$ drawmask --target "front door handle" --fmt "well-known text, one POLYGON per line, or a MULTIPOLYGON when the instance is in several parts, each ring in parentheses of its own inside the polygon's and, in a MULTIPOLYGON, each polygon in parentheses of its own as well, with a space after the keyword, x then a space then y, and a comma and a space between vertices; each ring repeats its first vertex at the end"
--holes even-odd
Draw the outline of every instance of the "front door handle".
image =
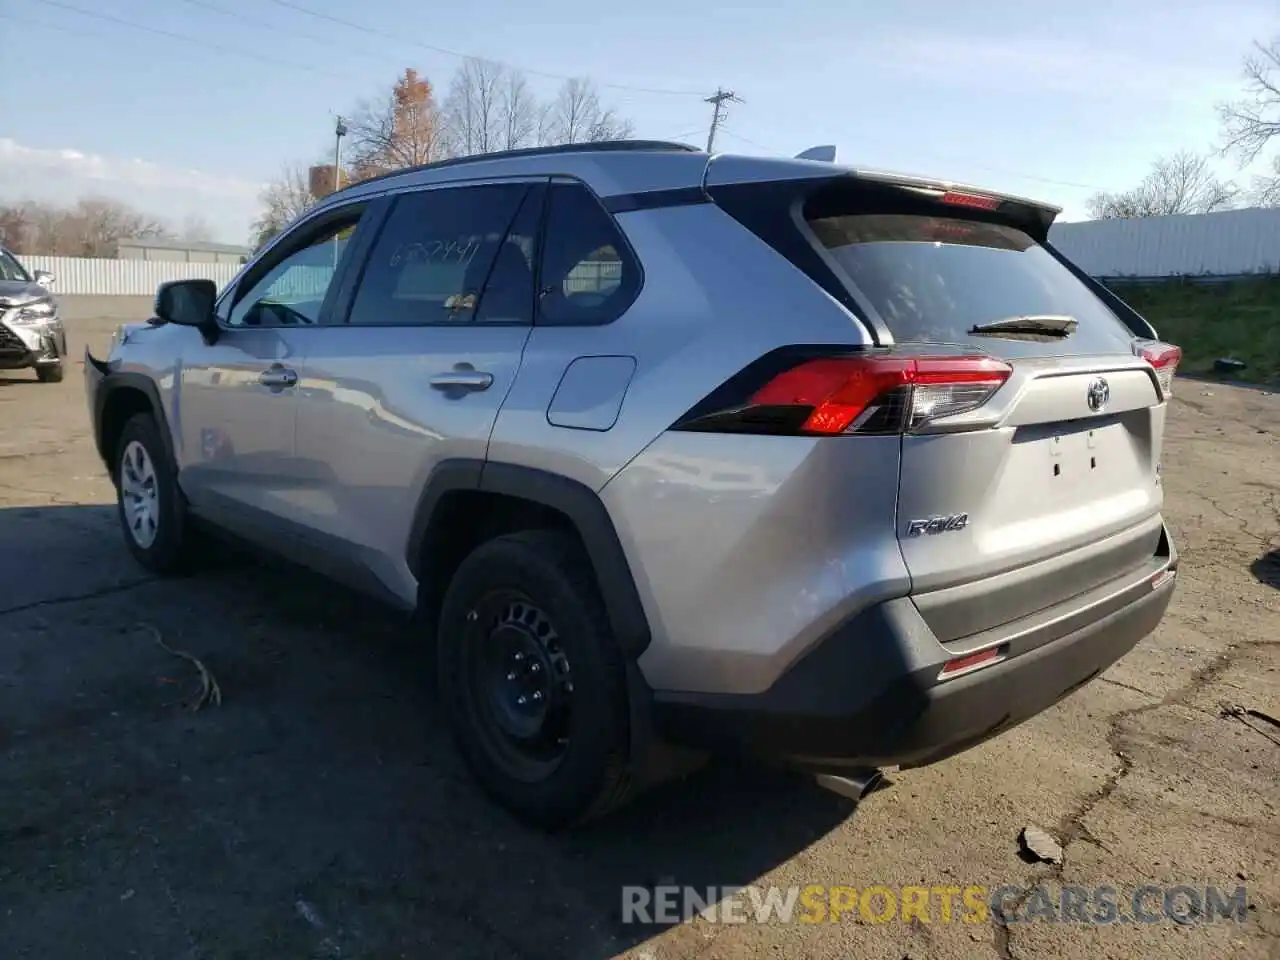
POLYGON ((433 376, 430 381, 431 387, 444 391, 485 391, 492 385, 494 378, 492 374, 476 370, 464 365, 460 365, 455 370, 433 376))
POLYGON ((298 378, 294 370, 288 369, 279 364, 274 364, 259 375, 258 382, 262 385, 274 389, 280 389, 296 385, 298 378))

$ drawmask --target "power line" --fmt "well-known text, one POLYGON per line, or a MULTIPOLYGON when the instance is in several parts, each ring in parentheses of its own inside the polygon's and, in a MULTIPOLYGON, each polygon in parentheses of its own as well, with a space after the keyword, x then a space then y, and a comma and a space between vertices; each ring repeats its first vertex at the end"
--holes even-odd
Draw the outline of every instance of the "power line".
POLYGON ((259 53, 185 35, 154 27, 93 10, 89 10, 55 0, 32 0, 37 3, 71 12, 83 16, 215 50, 223 53, 248 59, 260 64, 264 63, 346 80, 354 79, 351 75, 325 70, 272 57, 265 57, 259 53))
POLYGON ((671 136, 666 136, 658 139, 669 142, 676 141, 680 141, 687 137, 690 137, 701 133, 701 129, 697 128, 679 133, 671 136))
POLYGON ((766 151, 770 153, 781 155, 783 152, 745 137, 726 127, 722 123, 720 130, 724 133, 733 138, 749 145, 766 151))
MULTIPOLYGON (((416 47, 463 60, 478 59, 504 66, 528 75, 563 81, 575 79, 571 76, 521 67, 505 62, 477 56, 456 50, 409 39, 404 36, 381 31, 363 24, 309 8, 288 0, 270 0, 276 5, 379 38, 412 45, 416 47)), ((701 91, 652 88, 605 82, 597 82, 597 87, 657 95, 684 96, 704 96, 701 91)))
MULTIPOLYGON (((284 32, 280 26, 265 20, 248 16, 236 10, 232 10, 206 0, 183 0, 188 4, 214 12, 245 23, 280 33, 284 32)), ((342 49, 349 54, 354 53, 377 58, 385 62, 385 56, 367 51, 354 51, 340 41, 290 29, 288 35, 331 47, 342 49)))

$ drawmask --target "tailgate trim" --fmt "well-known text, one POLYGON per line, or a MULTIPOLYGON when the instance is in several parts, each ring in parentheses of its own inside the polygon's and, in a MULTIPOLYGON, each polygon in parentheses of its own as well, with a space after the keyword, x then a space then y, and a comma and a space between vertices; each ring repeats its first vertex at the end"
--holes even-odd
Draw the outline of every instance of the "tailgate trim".
POLYGON ((1067 635, 1111 614, 1154 590, 1163 587, 1177 569, 1177 556, 1167 529, 1161 520, 1159 545, 1154 553, 1138 567, 1082 593, 1031 614, 943 644, 951 656, 963 656, 997 645, 1008 646, 1007 656, 1012 658, 1067 635))
POLYGON ((1069 603, 1087 592, 1146 564, 1158 553, 1164 527, 1160 513, 1155 513, 1140 522, 1110 536, 1038 562, 1019 566, 995 575, 913 595, 912 599, 926 622, 941 642, 947 644, 1003 626, 1047 608, 1041 600, 1049 584, 1059 603, 1069 603), (992 607, 1005 610, 1005 615, 992 623, 992 607))

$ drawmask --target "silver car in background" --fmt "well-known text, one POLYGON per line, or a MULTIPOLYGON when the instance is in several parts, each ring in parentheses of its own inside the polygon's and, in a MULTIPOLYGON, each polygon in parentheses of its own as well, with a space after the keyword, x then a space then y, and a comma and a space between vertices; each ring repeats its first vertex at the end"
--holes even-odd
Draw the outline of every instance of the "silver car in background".
POLYGON ((65 333, 51 289, 54 278, 46 272, 29 273, 12 253, 0 246, 0 371, 33 368, 40 382, 60 382, 63 378, 63 362, 67 353, 65 333))
POLYGON ((124 539, 141 564, 164 573, 188 566, 204 529, 229 533, 412 611, 436 655, 443 713, 472 772, 492 796, 525 820, 553 829, 608 810, 642 780, 655 744, 741 754, 857 784, 873 768, 931 764, 1027 720, 1104 670, 1159 624, 1173 593, 1177 556, 1162 517, 1161 446, 1179 348, 1161 343, 1145 320, 1054 250, 1046 238, 1057 209, 988 191, 804 160, 719 156, 668 143, 622 142, 512 152, 437 163, 364 182, 332 194, 258 254, 223 291, 200 279, 162 286, 153 321, 127 328, 104 359, 85 357, 97 446, 116 484, 124 539))

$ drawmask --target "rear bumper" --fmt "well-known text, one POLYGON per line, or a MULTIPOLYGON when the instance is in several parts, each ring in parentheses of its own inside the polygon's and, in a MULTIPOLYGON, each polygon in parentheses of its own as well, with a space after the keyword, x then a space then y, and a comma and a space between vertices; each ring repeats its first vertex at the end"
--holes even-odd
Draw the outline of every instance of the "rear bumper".
POLYGON ((938 643, 909 597, 874 606, 840 626, 765 692, 748 695, 654 692, 657 734, 673 742, 833 773, 865 766, 916 766, 932 763, 974 746, 1040 713, 1113 664, 1159 624, 1172 598, 1177 561, 1166 535, 1167 551, 1144 567, 1069 602, 982 635, 978 649, 997 649, 1005 659, 946 678, 939 677, 942 667, 959 653, 938 643))

